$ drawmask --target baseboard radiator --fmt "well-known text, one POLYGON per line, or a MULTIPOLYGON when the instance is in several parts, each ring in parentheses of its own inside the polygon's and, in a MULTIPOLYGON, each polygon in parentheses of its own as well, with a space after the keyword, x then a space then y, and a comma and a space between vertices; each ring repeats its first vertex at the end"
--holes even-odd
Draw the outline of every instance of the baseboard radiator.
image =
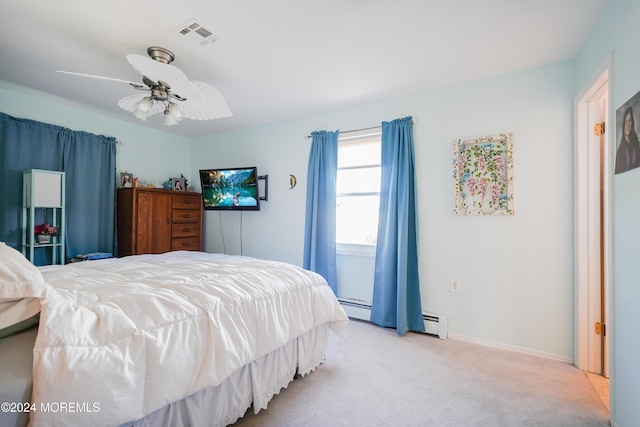
MULTIPOLYGON (((425 334, 435 336, 441 339, 446 339, 448 335, 447 315, 428 313, 423 312, 422 315, 425 328, 425 334)), ((371 309, 371 304, 363 301, 347 299, 345 298, 338 298, 346 314, 351 318, 368 321, 370 321, 371 309)))

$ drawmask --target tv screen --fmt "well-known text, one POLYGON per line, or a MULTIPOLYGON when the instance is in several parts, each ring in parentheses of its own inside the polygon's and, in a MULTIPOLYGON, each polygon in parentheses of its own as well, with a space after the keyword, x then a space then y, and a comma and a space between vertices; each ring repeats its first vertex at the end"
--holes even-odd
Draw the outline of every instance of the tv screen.
POLYGON ((200 170, 200 177, 204 206, 205 210, 260 210, 260 202, 257 167, 245 167, 243 168, 210 169, 200 170))

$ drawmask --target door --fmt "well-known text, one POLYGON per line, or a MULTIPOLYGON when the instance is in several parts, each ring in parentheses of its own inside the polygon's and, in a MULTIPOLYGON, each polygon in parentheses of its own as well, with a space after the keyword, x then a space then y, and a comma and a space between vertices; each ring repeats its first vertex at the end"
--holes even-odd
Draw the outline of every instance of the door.
POLYGON ((609 345, 609 338, 611 334, 609 304, 611 237, 610 213, 611 209, 610 190, 612 171, 611 131, 614 127, 609 106, 609 72, 611 65, 611 57, 596 78, 576 99, 576 130, 575 187, 576 201, 575 205, 576 237, 575 245, 576 305, 576 367, 608 377, 610 364, 609 345))
POLYGON ((592 107, 594 119, 599 121, 594 126, 593 153, 596 160, 590 172, 593 189, 593 216, 594 220, 590 227, 590 239, 594 240, 593 247, 597 249, 590 267, 594 274, 590 284, 590 300, 593 304, 590 308, 590 324, 594 326, 590 341, 590 367, 589 371, 600 374, 608 378, 608 339, 607 328, 609 324, 607 305, 608 301, 607 282, 606 277, 607 269, 605 257, 606 239, 606 221, 607 215, 606 202, 607 198, 606 187, 606 174, 608 170, 606 166, 607 153, 606 148, 606 126, 607 94, 602 91, 597 93, 592 107))

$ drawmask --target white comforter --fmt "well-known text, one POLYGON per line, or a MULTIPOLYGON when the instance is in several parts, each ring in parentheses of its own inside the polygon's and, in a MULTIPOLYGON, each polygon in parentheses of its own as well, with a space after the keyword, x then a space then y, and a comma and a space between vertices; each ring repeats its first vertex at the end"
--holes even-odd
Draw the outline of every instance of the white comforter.
POLYGON ((45 279, 51 286, 42 302, 41 320, 34 351, 34 378, 31 419, 31 426, 89 426, 93 425, 114 426, 140 418, 171 402, 179 400, 204 388, 217 385, 238 368, 276 349, 292 339, 321 324, 330 322, 332 329, 340 335, 348 320, 332 291, 321 276, 289 264, 249 258, 191 252, 174 252, 161 255, 145 255, 40 268, 45 279))

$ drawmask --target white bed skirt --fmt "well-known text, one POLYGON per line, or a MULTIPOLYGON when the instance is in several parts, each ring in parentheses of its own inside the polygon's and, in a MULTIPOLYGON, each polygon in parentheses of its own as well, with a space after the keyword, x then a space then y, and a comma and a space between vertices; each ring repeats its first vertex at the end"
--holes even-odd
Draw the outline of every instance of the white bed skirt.
MULTIPOLYGON (((123 424, 122 427, 161 427, 226 426, 232 424, 242 417, 253 403, 255 413, 267 408, 268 402, 292 381, 296 373, 303 376, 313 371, 324 361, 329 337, 329 324, 325 323, 293 340, 276 350, 244 366, 233 373, 218 386, 202 390, 182 400, 170 404, 137 421, 123 424)), ((165 385, 171 388, 171 383, 165 385)))

